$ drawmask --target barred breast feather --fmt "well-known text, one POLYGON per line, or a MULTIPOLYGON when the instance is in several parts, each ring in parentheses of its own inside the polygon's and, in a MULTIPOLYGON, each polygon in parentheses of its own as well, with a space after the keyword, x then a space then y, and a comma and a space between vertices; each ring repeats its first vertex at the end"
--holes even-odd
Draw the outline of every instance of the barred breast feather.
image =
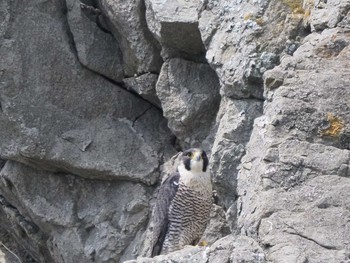
POLYGON ((154 227, 153 232, 153 237, 152 256, 168 253, 182 248, 186 245, 195 245, 201 237, 206 227, 209 217, 212 201, 211 185, 209 180, 209 185, 204 182, 196 181, 192 184, 187 181, 183 181, 179 173, 175 173, 166 180, 161 187, 158 194, 158 198, 153 217, 154 217, 153 223, 154 227))

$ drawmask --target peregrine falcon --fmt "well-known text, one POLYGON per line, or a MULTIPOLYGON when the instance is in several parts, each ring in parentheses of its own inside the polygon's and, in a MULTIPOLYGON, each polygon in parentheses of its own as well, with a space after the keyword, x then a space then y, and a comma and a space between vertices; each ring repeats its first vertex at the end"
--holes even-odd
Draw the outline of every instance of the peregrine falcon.
POLYGON ((153 216, 153 234, 151 252, 152 257, 161 254, 165 254, 182 248, 186 245, 196 245, 199 241, 205 229, 208 222, 212 203, 212 187, 210 175, 208 168, 208 159, 206 153, 200 149, 190 149, 183 152, 181 162, 176 172, 171 175, 164 181, 159 190, 153 216))

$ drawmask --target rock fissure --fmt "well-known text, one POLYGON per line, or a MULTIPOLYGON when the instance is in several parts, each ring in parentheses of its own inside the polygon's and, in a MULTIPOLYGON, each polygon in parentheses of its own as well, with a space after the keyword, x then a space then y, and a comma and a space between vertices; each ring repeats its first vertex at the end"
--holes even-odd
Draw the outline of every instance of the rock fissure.
MULTIPOLYGON (((325 249, 330 250, 339 250, 336 247, 332 246, 330 246, 322 244, 311 238, 301 234, 298 232, 288 232, 287 230, 287 233, 292 235, 296 235, 302 238, 312 242, 325 249)), ((294 228, 293 230, 295 230, 294 228)))

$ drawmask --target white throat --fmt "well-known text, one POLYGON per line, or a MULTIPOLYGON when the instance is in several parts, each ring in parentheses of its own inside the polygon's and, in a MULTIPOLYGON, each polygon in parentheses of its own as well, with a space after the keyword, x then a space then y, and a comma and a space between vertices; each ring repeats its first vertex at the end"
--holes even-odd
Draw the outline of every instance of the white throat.
MULTIPOLYGON (((180 176, 180 181, 188 187, 193 189, 197 189, 201 191, 209 192, 211 195, 212 189, 210 175, 209 171, 204 172, 203 173, 202 168, 197 169, 196 165, 192 165, 190 171, 185 168, 184 164, 181 163, 178 167, 178 169, 180 176)), ((202 163, 201 166, 199 167, 202 167, 202 163)))

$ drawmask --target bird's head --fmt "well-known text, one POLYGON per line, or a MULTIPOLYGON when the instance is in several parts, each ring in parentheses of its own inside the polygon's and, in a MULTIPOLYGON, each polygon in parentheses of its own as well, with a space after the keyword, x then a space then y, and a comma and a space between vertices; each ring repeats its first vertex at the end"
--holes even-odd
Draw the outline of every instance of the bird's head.
POLYGON ((204 172, 206 172, 208 167, 208 158, 204 150, 203 150, 196 148, 192 148, 183 152, 181 163, 182 164, 179 164, 184 166, 186 170, 197 173, 204 172))

